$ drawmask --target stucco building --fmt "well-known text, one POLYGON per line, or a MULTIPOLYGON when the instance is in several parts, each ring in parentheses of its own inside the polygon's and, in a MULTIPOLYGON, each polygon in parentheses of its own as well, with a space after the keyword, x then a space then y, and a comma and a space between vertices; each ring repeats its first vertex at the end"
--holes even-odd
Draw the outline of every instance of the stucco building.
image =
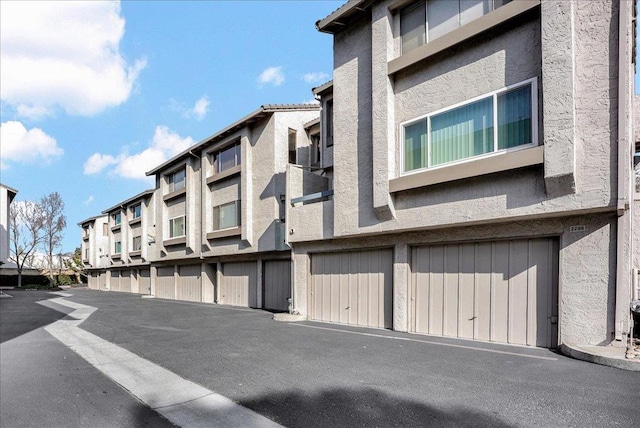
MULTIPOLYGON (((319 30, 334 36, 334 74, 330 98, 333 112, 331 196, 288 205, 288 239, 294 250, 294 308, 311 319, 471 339, 549 347, 564 343, 599 344, 624 341, 629 330, 629 308, 638 253, 637 238, 637 203, 633 204, 633 1, 350 1, 316 24, 319 30)), ((289 179, 295 188, 299 180, 293 175, 289 179)))
POLYGON ((0 270, 3 265, 7 263, 10 255, 10 206, 18 191, 0 183, 0 270))

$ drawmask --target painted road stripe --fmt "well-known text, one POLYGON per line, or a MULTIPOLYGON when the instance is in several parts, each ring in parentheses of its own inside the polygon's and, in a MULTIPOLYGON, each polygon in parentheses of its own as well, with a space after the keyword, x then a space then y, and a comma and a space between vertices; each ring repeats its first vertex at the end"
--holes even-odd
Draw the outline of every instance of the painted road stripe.
POLYGON ((452 344, 426 340, 411 338, 385 335, 361 332, 339 329, 291 323, 290 325, 294 326, 345 333, 380 338, 406 341, 430 344, 457 348, 478 351, 501 354, 510 355, 526 358, 538 359, 543 360, 556 361, 559 359, 552 357, 548 357, 504 351, 462 345, 452 344))
POLYGON ((223 396, 185 379, 131 352, 82 329, 78 326, 91 315, 97 308, 77 303, 60 298, 55 298, 48 301, 74 309, 65 319, 56 321, 45 328, 50 334, 67 346, 115 382, 173 423, 181 427, 281 427, 273 421, 238 404, 223 396))

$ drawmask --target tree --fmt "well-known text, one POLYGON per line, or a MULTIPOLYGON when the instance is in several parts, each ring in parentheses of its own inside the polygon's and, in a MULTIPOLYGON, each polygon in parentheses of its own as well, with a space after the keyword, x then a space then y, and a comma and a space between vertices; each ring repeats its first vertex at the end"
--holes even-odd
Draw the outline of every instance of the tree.
POLYGON ((43 233, 44 238, 43 243, 45 251, 47 255, 50 283, 52 286, 54 281, 53 268, 53 258, 55 249, 60 246, 63 238, 62 232, 66 226, 66 217, 64 214, 64 202, 58 192, 53 192, 48 195, 42 197, 40 201, 43 214, 43 233))
POLYGON ((67 268, 73 271, 76 278, 76 283, 81 284, 82 282, 82 276, 85 275, 86 277, 86 268, 82 260, 82 252, 81 247, 76 247, 71 259, 65 261, 67 268))
POLYGON ((42 206, 35 202, 28 201, 10 204, 10 229, 11 251, 9 259, 15 263, 18 271, 18 287, 22 286, 22 272, 24 267, 29 261, 33 259, 33 255, 39 245, 43 242, 44 236, 43 231, 44 217, 42 206))

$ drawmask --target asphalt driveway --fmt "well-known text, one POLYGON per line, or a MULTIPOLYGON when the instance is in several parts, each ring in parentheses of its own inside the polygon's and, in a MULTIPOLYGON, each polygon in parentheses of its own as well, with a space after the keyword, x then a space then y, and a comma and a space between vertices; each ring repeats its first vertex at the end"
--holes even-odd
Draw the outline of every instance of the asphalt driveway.
POLYGON ((137 295, 75 290, 69 300, 99 308, 80 327, 286 426, 297 427, 381 426, 637 426, 640 404, 640 374, 573 360, 548 350, 490 344, 312 322, 291 324, 272 321, 270 313, 257 310, 142 298, 137 295))

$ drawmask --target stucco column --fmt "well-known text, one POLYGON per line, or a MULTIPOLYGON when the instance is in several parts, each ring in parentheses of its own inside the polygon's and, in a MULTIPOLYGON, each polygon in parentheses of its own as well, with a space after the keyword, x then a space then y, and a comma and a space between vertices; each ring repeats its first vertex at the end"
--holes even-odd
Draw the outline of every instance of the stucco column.
POLYGON ((408 331, 408 307, 409 303, 408 299, 409 281, 409 252, 407 244, 401 243, 395 245, 394 250, 393 279, 393 329, 397 331, 408 331))
POLYGON ((256 280, 256 285, 255 283, 256 291, 256 299, 258 308, 262 308, 262 301, 263 297, 262 293, 263 273, 263 265, 262 260, 260 257, 256 262, 256 273, 257 271, 256 280))
POLYGON ((241 217, 242 227, 241 238, 247 246, 252 246, 253 238, 253 203, 252 180, 252 169, 253 171, 251 144, 247 136, 241 136, 241 143, 241 217))
POLYGON ((381 4, 372 9, 372 134, 373 156, 373 206, 378 219, 384 221, 395 218, 395 211, 392 198, 389 192, 389 178, 395 175, 396 156, 394 105, 394 95, 393 84, 387 73, 387 65, 394 55, 394 41, 392 29, 393 16, 387 7, 381 4))
POLYGON ((293 298, 293 310, 303 315, 308 317, 308 288, 310 281, 310 258, 308 253, 299 251, 294 248, 292 254, 293 276, 292 274, 293 298))
POLYGON ((216 280, 214 294, 214 303, 220 303, 221 295, 221 289, 223 281, 223 277, 222 264, 223 263, 217 262, 216 267, 216 280))
POLYGON ((553 197, 576 192, 576 152, 574 74, 574 8, 573 1, 561 0, 549 0, 541 3, 542 91, 542 122, 544 129, 544 175, 547 194, 553 197))

